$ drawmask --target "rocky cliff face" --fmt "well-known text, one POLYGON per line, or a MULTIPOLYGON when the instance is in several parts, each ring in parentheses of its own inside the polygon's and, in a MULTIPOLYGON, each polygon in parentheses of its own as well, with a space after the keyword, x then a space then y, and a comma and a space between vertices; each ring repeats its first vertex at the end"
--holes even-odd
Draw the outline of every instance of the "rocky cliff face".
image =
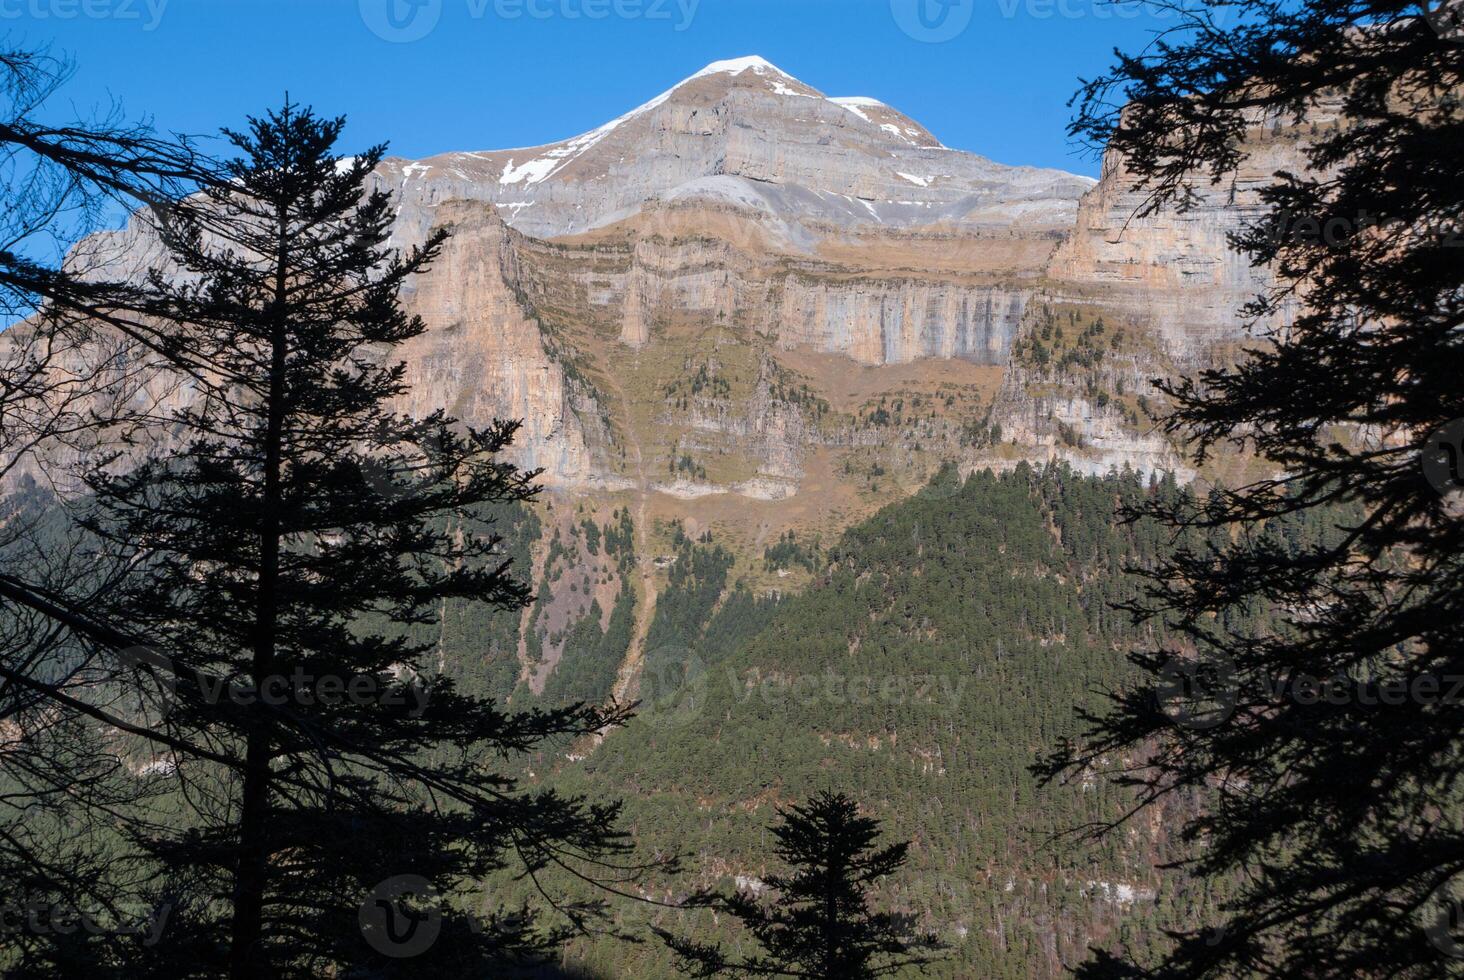
POLYGON ((1030 321, 993 407, 993 420, 1020 445, 1049 448, 1088 470, 1110 464, 1169 469, 1191 476, 1172 448, 1143 422, 1154 378, 1191 373, 1232 357, 1241 345, 1261 337, 1274 323, 1248 324, 1239 312, 1246 303, 1271 285, 1270 275, 1230 248, 1230 237, 1265 215, 1257 192, 1279 171, 1300 169, 1306 140, 1319 128, 1339 125, 1336 105, 1322 105, 1300 123, 1288 118, 1256 118, 1247 134, 1240 168, 1217 182, 1195 182, 1188 206, 1141 214, 1149 200, 1116 152, 1104 155, 1101 181, 1081 198, 1075 223, 1049 257, 1043 293, 1043 315, 1030 321), (1070 327, 1106 320, 1104 341, 1076 351, 1054 327, 1053 309, 1070 327))
POLYGON ((1276 172, 1300 167, 1304 145, 1312 131, 1339 124, 1335 106, 1321 106, 1310 113, 1305 124, 1278 118, 1257 119, 1248 133, 1240 168, 1219 181, 1192 184, 1193 200, 1183 209, 1168 207, 1154 214, 1139 216, 1148 199, 1116 153, 1105 154, 1100 183, 1083 196, 1073 229, 1052 255, 1047 274, 1062 288, 1081 294, 1099 305, 1138 316, 1170 355, 1185 363, 1202 362, 1214 346, 1243 339, 1244 326, 1236 311, 1270 283, 1268 272, 1250 267, 1247 260, 1228 247, 1229 236, 1264 215, 1256 191, 1273 181, 1276 172))
POLYGON ((1227 237, 1258 212, 1252 187, 1277 168, 1262 166, 1221 186, 1201 188, 1199 202, 1183 213, 1170 209, 1143 218, 1134 215, 1146 203, 1146 192, 1137 189, 1121 158, 1112 153, 1105 155, 1101 182, 1083 197, 1073 230, 1055 251, 1047 269, 1050 277, 1057 283, 1108 308, 1129 313, 1148 322, 1165 349, 1179 356, 1202 355, 1210 344, 1237 339, 1242 335, 1236 310, 1265 286, 1265 277, 1228 248, 1227 237))
POLYGON ((420 418, 443 406, 455 417, 477 422, 497 417, 523 419, 523 426, 516 441, 516 462, 526 467, 543 469, 555 483, 583 486, 604 484, 602 462, 609 438, 603 410, 592 390, 569 373, 552 351, 551 342, 521 303, 520 237, 504 225, 489 206, 469 201, 451 201, 435 211, 436 224, 452 231, 430 274, 419 276, 408 305, 424 319, 428 331, 397 351, 407 366, 408 393, 399 409, 420 418))
MULTIPOLYGON (((441 260, 413 283, 408 302, 430 329, 401 351, 412 388, 399 408, 417 415, 441 407, 472 424, 503 416, 525 420, 515 456, 561 489, 591 492, 633 489, 683 500, 730 494, 757 501, 815 494, 811 504, 850 516, 919 483, 944 458, 972 467, 1061 454, 1083 468, 1178 468, 1176 455, 1143 419, 1153 375, 1190 370, 1226 356, 1245 335, 1236 311, 1265 281, 1227 248, 1227 236, 1257 212, 1255 189, 1296 158, 1306 128, 1257 122, 1246 168, 1219 184, 1200 187, 1193 208, 1133 218, 1143 199, 1119 158, 1105 159, 1100 182, 1052 170, 1006 166, 948 147, 908 116, 869 98, 830 98, 757 57, 715 64, 589 134, 535 148, 446 154, 420 161, 388 160, 373 178, 399 202, 393 241, 417 244, 437 225, 453 230, 441 260)), ((139 270, 159 258, 143 222, 89 241, 84 249, 139 270)))
MULTIPOLYGON (((527 418, 520 461, 545 468, 551 481, 570 487, 657 486, 681 496, 726 491, 778 496, 795 491, 803 457, 813 448, 868 443, 862 414, 878 413, 874 403, 809 415, 821 396, 819 378, 799 377, 793 389, 768 385, 788 353, 817 351, 872 369, 936 360, 999 368, 1006 365, 1053 248, 1076 218, 1078 197, 1094 182, 1061 172, 1006 166, 946 147, 910 118, 870 98, 829 98, 757 57, 714 64, 630 113, 580 137, 532 149, 448 154, 421 161, 387 161, 376 178, 401 201, 394 238, 402 246, 421 241, 435 224, 452 224, 459 240, 418 285, 413 304, 433 329, 407 353, 416 384, 408 410, 443 404, 471 423, 506 415, 527 418), (684 371, 707 372, 694 347, 710 330, 739 348, 739 391, 720 374, 712 389, 681 398, 684 371), (711 479, 697 455, 715 457, 711 479)), ((960 449, 958 433, 926 448, 960 449)), ((951 404, 957 414, 978 415, 981 405, 951 404)), ((955 434, 972 418, 942 425, 955 434)))

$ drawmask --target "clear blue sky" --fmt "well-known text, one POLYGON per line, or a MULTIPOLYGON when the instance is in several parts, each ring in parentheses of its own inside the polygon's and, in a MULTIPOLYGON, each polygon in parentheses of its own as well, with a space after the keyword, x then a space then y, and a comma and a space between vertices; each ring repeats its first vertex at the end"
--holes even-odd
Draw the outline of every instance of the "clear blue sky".
POLYGON ((14 40, 46 43, 76 59, 77 75, 65 94, 80 109, 116 100, 132 115, 149 114, 162 129, 209 134, 280 101, 283 94, 350 119, 347 149, 385 139, 394 153, 415 158, 443 151, 534 145, 581 133, 631 108, 713 60, 757 54, 829 95, 871 95, 924 123, 944 142, 1006 163, 1051 166, 1095 175, 1097 162, 1076 152, 1064 133, 1077 78, 1105 68, 1115 45, 1133 50, 1168 22, 1144 11, 1117 11, 1098 0, 0 0, 0 27, 14 40))

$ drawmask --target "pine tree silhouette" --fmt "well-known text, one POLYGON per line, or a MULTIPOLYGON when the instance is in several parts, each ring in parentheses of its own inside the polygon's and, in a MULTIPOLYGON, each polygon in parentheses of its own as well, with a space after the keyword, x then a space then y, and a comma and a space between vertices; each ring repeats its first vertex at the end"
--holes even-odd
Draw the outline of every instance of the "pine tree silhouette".
MULTIPOLYGON (((1116 696, 1114 710, 1041 768, 1050 775, 1110 770, 1115 759, 1143 760, 1116 775, 1139 790, 1139 807, 1197 792, 1207 806, 1182 832, 1197 848, 1191 874, 1238 884, 1221 929, 1191 922, 1156 972, 1166 976, 1434 976, 1458 970, 1458 941, 1428 935, 1458 909, 1464 890, 1464 713, 1449 692, 1464 669, 1457 629, 1464 604, 1464 523, 1442 443, 1460 447, 1464 426, 1464 270, 1457 227, 1464 209, 1464 45, 1419 3, 1207 1, 1185 7, 1162 41, 1086 85, 1073 131, 1116 154, 1149 195, 1143 211, 1187 205, 1197 184, 1230 182, 1268 129, 1296 147, 1303 160, 1259 190, 1264 213, 1232 239, 1244 256, 1275 275, 1275 284, 1246 308, 1261 336, 1234 364, 1164 384, 1166 430, 1189 443, 1198 465, 1219 445, 1254 451, 1267 476, 1235 490, 1217 488, 1194 508, 1157 500, 1139 510, 1179 531, 1173 558, 1144 570, 1148 596, 1131 607, 1143 621, 1165 623, 1182 638, 1172 648, 1140 651, 1133 659, 1150 682, 1116 696), (1202 728, 1172 724, 1159 700, 1166 672, 1192 670, 1196 659, 1219 666, 1223 710, 1202 728), (1245 626, 1246 613, 1275 611, 1265 629, 1245 626)), ((1106 955, 1093 972, 1123 968, 1106 955)))
POLYGON ((172 670, 175 702, 162 721, 176 774, 180 814, 167 829, 136 836, 136 844, 161 865, 157 888, 173 897, 175 927, 167 940, 140 954, 139 973, 227 972, 234 977, 456 975, 485 967, 485 958, 550 950, 568 927, 562 919, 541 927, 531 908, 465 910, 467 889, 509 864, 530 874, 571 861, 613 862, 629 848, 616 826, 619 807, 525 789, 484 762, 604 728, 625 716, 585 706, 512 714, 459 688, 439 671, 432 625, 449 599, 518 610, 530 596, 509 568, 488 509, 532 499, 535 476, 502 460, 518 422, 462 427, 440 412, 416 421, 391 412, 387 402, 405 390, 404 370, 389 354, 425 329, 398 301, 402 285, 437 256, 445 230, 401 256, 387 245, 394 210, 389 194, 366 188, 384 147, 345 159, 332 151, 344 123, 289 104, 227 136, 240 153, 224 183, 166 225, 163 238, 174 267, 154 272, 152 316, 171 327, 173 346, 207 369, 209 383, 196 397, 151 419, 174 443, 122 473, 96 471, 89 477, 97 507, 87 526, 135 558, 133 573, 94 612, 146 639, 172 670))
POLYGON ((687 904, 708 907, 737 919, 762 949, 762 954, 730 960, 721 944, 699 943, 655 930, 677 956, 678 967, 688 976, 709 977, 723 974, 817 978, 821 980, 867 980, 933 962, 938 945, 932 936, 917 934, 908 916, 869 910, 869 889, 905 865, 909 845, 906 841, 878 848, 879 820, 859 815, 856 804, 845 795, 823 792, 804 804, 778 810, 782 822, 769 827, 777 842, 773 853, 792 870, 767 877, 766 884, 777 896, 768 904, 740 890, 725 896, 702 893, 687 904))

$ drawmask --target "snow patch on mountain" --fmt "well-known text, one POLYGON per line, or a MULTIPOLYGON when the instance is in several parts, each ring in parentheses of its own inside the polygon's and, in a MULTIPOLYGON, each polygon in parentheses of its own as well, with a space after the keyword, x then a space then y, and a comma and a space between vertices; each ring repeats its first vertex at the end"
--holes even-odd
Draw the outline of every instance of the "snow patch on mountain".
POLYGON ((514 184, 524 181, 531 183, 536 183, 548 176, 556 166, 557 162, 553 157, 547 156, 542 158, 532 159, 520 166, 515 167, 512 157, 507 163, 499 182, 503 184, 514 184))
POLYGON ((708 65, 681 83, 716 74, 725 74, 738 75, 750 69, 759 74, 770 71, 796 81, 792 76, 760 56, 753 55, 740 58, 716 61, 708 65))

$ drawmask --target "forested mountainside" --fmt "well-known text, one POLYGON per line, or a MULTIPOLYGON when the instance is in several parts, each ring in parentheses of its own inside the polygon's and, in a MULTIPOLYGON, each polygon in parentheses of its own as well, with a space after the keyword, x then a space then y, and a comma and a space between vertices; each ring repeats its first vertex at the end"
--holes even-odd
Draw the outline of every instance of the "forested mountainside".
MULTIPOLYGON (((1061 458, 1088 474, 1119 466, 1192 476, 1148 414, 1164 408, 1151 383, 1228 360, 1247 334, 1234 308, 1260 281, 1223 243, 1254 201, 1260 170, 1237 173, 1236 186, 1205 188, 1191 211, 1126 222, 1136 192, 1122 160, 1111 154, 1097 183, 1060 172, 1009 166, 948 147, 904 115, 866 99, 828 98, 759 58, 718 62, 602 128, 550 147, 383 161, 370 180, 396 200, 391 245, 408 246, 435 228, 451 231, 440 258, 410 280, 402 299, 428 329, 401 348, 407 388, 393 407, 419 419, 442 407, 469 425, 504 417, 524 421, 506 457, 542 471, 543 506, 512 515, 507 540, 538 600, 518 619, 450 607, 441 625, 471 657, 479 683, 500 696, 636 695, 659 646, 680 644, 662 616, 706 602, 700 590, 729 588, 749 608, 758 596, 799 592, 823 567, 819 544, 919 487, 948 460, 965 472, 1061 458)), ((168 265, 145 209, 121 231, 91 236, 76 252, 130 275, 168 265)), ((1321 122, 1258 124, 1246 136, 1277 167, 1294 158, 1321 122)), ((1202 475, 1237 482, 1251 459, 1223 452, 1202 475)), ((167 405, 187 389, 149 392, 167 405)))
MULTIPOLYGON (((674 977, 669 954, 654 942, 627 943, 622 935, 647 937, 647 922, 709 939, 720 929, 708 916, 669 909, 701 886, 759 888, 774 808, 826 788, 854 795, 894 839, 912 840, 910 865, 880 889, 878 902, 912 916, 948 946, 936 977, 1060 976, 1093 945, 1139 952, 1159 948, 1165 926, 1209 922, 1229 883, 1190 879, 1182 868, 1155 870, 1191 852, 1176 830, 1203 799, 1174 798, 1097 845, 1080 838, 1082 828, 1121 817, 1131 796, 1098 773, 1064 785, 1043 785, 1032 767, 1064 738, 1082 734, 1083 716, 1131 679, 1128 653, 1176 639, 1138 628, 1119 606, 1139 598, 1139 580, 1127 570, 1152 565, 1175 547, 1169 532, 1146 520, 1115 522, 1114 513, 1156 496, 1171 500, 1194 492, 1174 481, 1122 471, 1091 477, 1058 463, 1040 469, 1021 464, 999 475, 984 469, 964 479, 950 466, 923 489, 821 545, 786 537, 768 545, 764 567, 808 575, 803 591, 782 596, 736 575, 734 557, 711 534, 662 527, 672 545, 644 644, 640 713, 628 727, 509 762, 523 781, 601 800, 622 799, 639 858, 683 857, 682 873, 631 886, 623 898, 544 872, 563 893, 603 902, 610 929, 571 943, 563 963, 585 977, 674 977)), ((617 671, 632 645, 631 612, 640 600, 630 508, 614 508, 611 522, 582 518, 569 533, 545 527, 540 504, 520 504, 472 517, 494 522, 519 573, 533 573, 538 599, 521 616, 448 604, 424 638, 436 640, 441 668, 468 690, 495 694, 520 710, 617 695, 617 671), (526 658, 545 628, 561 646, 552 666, 526 658), (554 543, 536 563, 529 544, 546 533, 554 543)), ((1266 528, 1277 548, 1302 550, 1335 523, 1313 516, 1266 528)), ((533 879, 489 880, 492 903, 538 900, 533 879)), ((148 777, 147 758, 129 762, 137 778, 148 777)), ((1234 627, 1265 627, 1259 610, 1234 627)))
MULTIPOLYGON (((1155 494, 1170 498, 1192 492, 1169 479, 1144 479, 1129 471, 1093 478, 1057 464, 1038 470, 1024 464, 1000 475, 984 470, 964 479, 948 468, 915 497, 887 507, 818 551, 785 540, 769 548, 769 564, 803 561, 817 568, 806 592, 785 598, 757 594, 728 575, 732 559, 712 535, 674 532, 675 554, 646 639, 642 713, 628 729, 526 761, 525 778, 598 798, 623 797, 638 846, 645 855, 684 854, 685 872, 640 890, 640 897, 673 904, 699 885, 759 887, 773 807, 826 788, 848 792, 914 848, 907 872, 884 886, 881 900, 912 915, 949 945, 949 959, 933 976, 1058 976, 1092 944, 1145 950, 1166 924, 1207 920, 1226 886, 1153 869, 1186 853, 1174 831, 1200 799, 1176 799, 1096 847, 1077 840, 1075 830, 1123 813, 1125 793, 1097 775, 1070 785, 1042 786, 1030 767, 1062 738, 1081 734, 1083 709, 1095 709, 1128 678, 1127 653, 1165 638, 1137 629, 1117 605, 1137 598, 1138 583, 1125 569, 1152 563, 1173 546, 1168 533, 1146 521, 1115 524, 1113 512, 1155 494)), ((555 606, 555 589, 582 597, 588 613, 560 627, 568 636, 562 656, 537 693, 523 680, 512 688, 516 706, 608 695, 628 641, 628 539, 636 531, 622 510, 615 525, 582 524, 575 537, 593 562, 589 590, 616 598, 607 606, 586 595, 582 570, 558 555, 545 563, 534 617, 555 606)), ((504 691, 510 634, 498 628, 465 646, 459 618, 444 616, 443 649, 447 669, 504 691)), ((670 958, 657 946, 628 947, 604 937, 572 945, 568 959, 605 976, 671 977, 670 958)), ((612 900, 609 914, 623 926, 650 920, 704 935, 717 931, 709 920, 651 905, 612 900)), ((1280 547, 1300 547, 1320 532, 1318 523, 1270 529, 1280 547)), ((530 882, 492 882, 495 892, 530 897, 530 882)))

